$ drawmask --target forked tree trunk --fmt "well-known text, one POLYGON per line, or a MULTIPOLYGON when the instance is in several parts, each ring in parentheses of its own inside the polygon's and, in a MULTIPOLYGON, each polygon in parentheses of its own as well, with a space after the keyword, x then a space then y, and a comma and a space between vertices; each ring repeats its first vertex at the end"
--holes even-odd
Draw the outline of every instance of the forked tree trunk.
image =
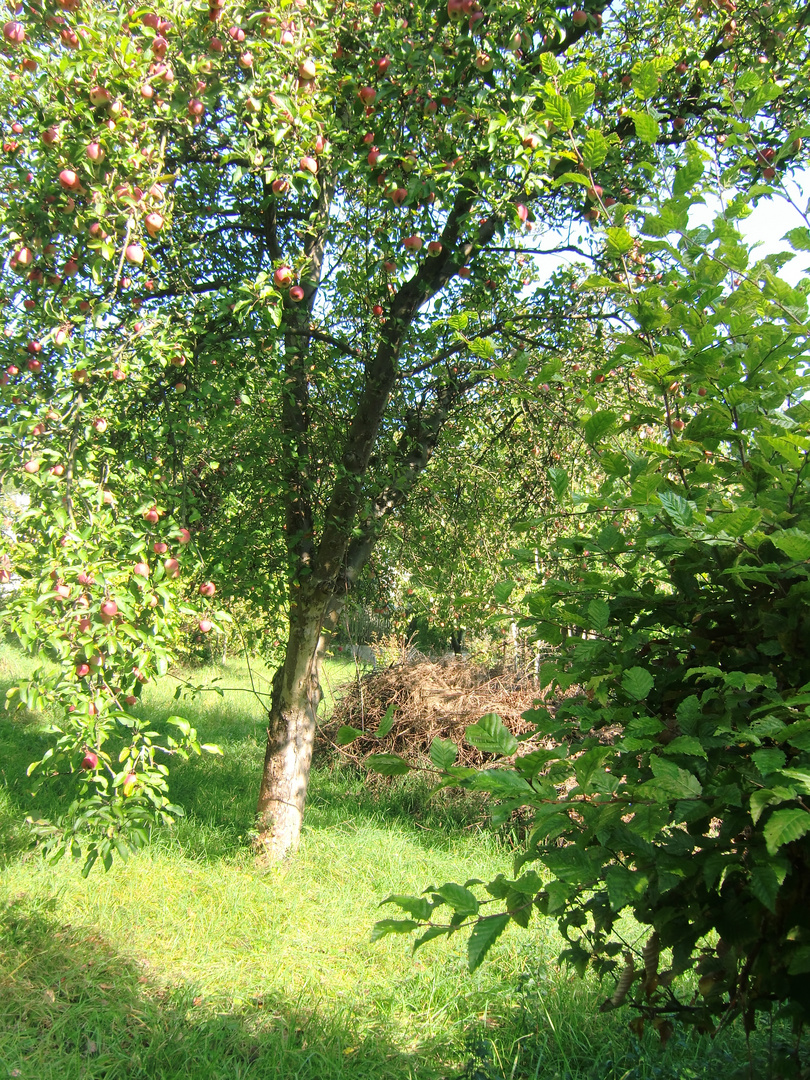
POLYGON ((301 598, 292 618, 284 665, 275 674, 268 727, 268 740, 257 808, 257 845, 260 854, 269 861, 277 861, 298 847, 311 765, 316 726, 316 713, 321 697, 319 670, 324 644, 320 635, 325 607, 323 596, 301 598))

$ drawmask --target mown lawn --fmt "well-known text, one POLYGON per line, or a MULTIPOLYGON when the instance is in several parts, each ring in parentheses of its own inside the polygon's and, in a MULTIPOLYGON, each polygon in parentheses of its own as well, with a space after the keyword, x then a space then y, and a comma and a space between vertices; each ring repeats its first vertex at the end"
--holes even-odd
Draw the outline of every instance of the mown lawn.
MULTIPOLYGON (((303 842, 299 855, 268 871, 255 866, 248 842, 264 745, 264 718, 241 661, 216 671, 228 693, 177 704, 171 679, 147 695, 143 705, 156 725, 178 711, 224 749, 224 757, 193 761, 173 772, 172 795, 187 813, 176 829, 156 831, 148 848, 106 874, 98 868, 84 881, 76 864, 45 865, 29 848, 23 817, 58 814, 59 802, 42 792, 33 800, 24 769, 45 745, 40 718, 0 715, 0 1075, 35 1080, 236 1080, 240 1078, 467 1078, 471 1080, 683 1080, 734 1075, 747 1055, 735 1032, 713 1042, 678 1033, 662 1052, 652 1032, 640 1042, 627 1030, 627 1012, 599 1013, 599 1005, 613 989, 580 980, 555 962, 561 943, 552 922, 536 921, 529 932, 508 930, 478 973, 467 973, 463 938, 432 943, 413 955, 407 938, 368 939, 381 899, 393 892, 418 892, 429 885, 510 871, 510 852, 480 821, 481 808, 457 793, 427 800, 427 786, 418 782, 374 783, 322 756, 314 770, 303 842)), ((0 692, 25 668, 21 658, 8 648, 0 654, 0 692)), ((254 670, 257 688, 268 690, 268 671, 254 670)), ((347 676, 337 664, 329 671, 332 688, 347 676)))

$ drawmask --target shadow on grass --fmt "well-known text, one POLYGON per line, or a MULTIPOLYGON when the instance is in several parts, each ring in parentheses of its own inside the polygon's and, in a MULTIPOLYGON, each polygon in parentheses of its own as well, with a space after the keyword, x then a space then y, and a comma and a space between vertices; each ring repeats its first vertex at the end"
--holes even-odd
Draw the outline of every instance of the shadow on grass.
POLYGON ((331 1080, 335 1078, 429 1078, 437 1075, 428 1052, 422 1057, 400 1051, 382 1024, 359 1026, 353 1016, 317 1006, 309 1007, 271 997, 257 997, 248 1002, 206 1001, 204 989, 187 984, 161 985, 144 966, 118 952, 114 945, 90 929, 60 924, 56 900, 36 906, 22 897, 0 910, 0 1074, 28 1080, 208 1080, 236 1080, 246 1076, 331 1080))
MULTIPOLYGON (((158 730, 165 730, 167 718, 177 712, 197 728, 200 741, 218 743, 224 756, 210 756, 172 763, 169 783, 172 801, 184 809, 185 816, 172 831, 187 857, 208 860, 233 856, 249 847, 266 738, 263 714, 245 694, 222 697, 212 694, 174 702, 169 694, 147 702, 136 711, 158 730)), ((426 849, 446 847, 453 839, 480 831, 484 810, 482 798, 445 790, 430 798, 432 778, 419 776, 383 780, 319 752, 311 778, 304 830, 379 828, 401 830, 426 849)), ((18 855, 29 843, 22 822, 27 815, 53 820, 67 809, 77 787, 76 775, 51 779, 33 794, 34 782, 25 773, 31 762, 41 758, 54 739, 44 731, 45 719, 22 711, 0 715, 0 863, 18 855)), ((0 678, 0 697, 14 681, 0 678)), ((106 747, 115 758, 118 751, 113 740, 106 747)))

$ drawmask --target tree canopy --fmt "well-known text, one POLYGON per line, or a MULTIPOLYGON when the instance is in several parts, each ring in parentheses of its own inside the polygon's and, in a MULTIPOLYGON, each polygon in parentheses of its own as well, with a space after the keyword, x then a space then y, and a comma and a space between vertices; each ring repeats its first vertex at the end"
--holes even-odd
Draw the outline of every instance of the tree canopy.
MULTIPOLYGON (((275 858, 297 844, 312 748, 320 660, 345 599, 387 524, 405 506, 449 424, 477 422, 488 396, 524 385, 544 390, 551 410, 565 400, 592 445, 604 434, 617 390, 615 355, 594 349, 586 364, 572 356, 575 320, 586 317, 592 335, 611 318, 632 318, 651 352, 667 299, 654 256, 689 223, 684 197, 708 169, 735 199, 768 197, 802 156, 806 30, 791 4, 673 8, 642 2, 568 9, 546 4, 406 3, 168 4, 157 9, 65 0, 26 4, 3 28, 5 138, 1 168, 8 199, 1 221, 5 312, 2 463, 5 487, 25 495, 5 571, 23 579, 9 612, 22 642, 49 661, 18 700, 56 707, 58 742, 39 772, 72 770, 80 778, 78 800, 52 841, 108 856, 155 813, 170 814, 164 758, 133 712, 143 682, 165 673, 189 619, 211 634, 229 617, 217 598, 239 596, 286 621, 286 646, 274 688, 256 828, 263 851, 275 858), (550 247, 582 251, 600 277, 593 292, 540 282, 532 254, 550 247), (130 750, 117 764, 104 747, 124 728, 130 750), (673 200, 658 206, 657 194, 676 169, 673 200)), ((687 256, 735 268, 740 247, 732 232, 691 236, 687 256)), ((180 738, 162 745, 169 755, 199 748, 193 732, 178 718, 180 738)), ((626 352, 621 364, 629 380, 637 357, 626 352)), ((699 294, 680 300, 692 312, 699 294)))

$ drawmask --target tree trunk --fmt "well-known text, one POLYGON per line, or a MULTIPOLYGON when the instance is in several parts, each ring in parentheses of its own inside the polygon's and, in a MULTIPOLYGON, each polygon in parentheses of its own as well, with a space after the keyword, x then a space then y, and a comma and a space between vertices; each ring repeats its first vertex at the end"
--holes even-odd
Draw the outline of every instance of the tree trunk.
POLYGON ((268 740, 257 808, 257 848, 268 861, 277 861, 296 849, 299 843, 316 728, 316 712, 322 696, 319 677, 320 664, 326 642, 321 633, 326 606, 322 597, 316 595, 300 599, 290 618, 290 631, 284 664, 277 672, 274 681, 268 728, 268 740))

